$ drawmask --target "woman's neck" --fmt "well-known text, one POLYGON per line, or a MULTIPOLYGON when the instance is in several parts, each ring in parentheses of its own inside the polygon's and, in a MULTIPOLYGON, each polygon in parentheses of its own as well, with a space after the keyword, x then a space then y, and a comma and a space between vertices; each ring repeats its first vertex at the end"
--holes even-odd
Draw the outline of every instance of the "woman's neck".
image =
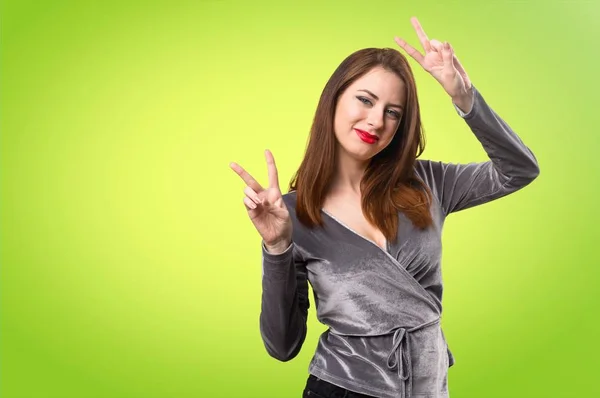
POLYGON ((337 158, 336 171, 331 186, 330 192, 333 194, 340 193, 351 193, 360 196, 361 194, 361 182, 367 167, 369 161, 359 161, 339 152, 337 158))

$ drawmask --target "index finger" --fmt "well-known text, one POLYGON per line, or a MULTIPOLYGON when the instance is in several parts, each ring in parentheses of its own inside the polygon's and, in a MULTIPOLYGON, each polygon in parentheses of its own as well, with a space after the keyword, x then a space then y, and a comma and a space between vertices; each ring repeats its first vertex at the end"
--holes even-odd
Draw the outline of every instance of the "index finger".
POLYGON ((423 47, 423 49, 427 52, 431 51, 431 46, 427 35, 424 31, 421 25, 416 17, 412 17, 411 22, 423 47))
POLYGON ((400 38, 396 37, 395 36, 395 40, 397 44, 401 47, 416 61, 420 64, 422 65, 424 60, 424 59, 423 55, 404 40, 400 38))
POLYGON ((271 188, 275 188, 279 189, 278 176, 278 172, 275 163, 274 158, 272 154, 269 150, 265 150, 265 155, 268 169, 269 185, 271 188))
POLYGON ((234 162, 230 162, 230 166, 243 180, 243 181, 257 193, 263 190, 262 186, 241 166, 234 162))

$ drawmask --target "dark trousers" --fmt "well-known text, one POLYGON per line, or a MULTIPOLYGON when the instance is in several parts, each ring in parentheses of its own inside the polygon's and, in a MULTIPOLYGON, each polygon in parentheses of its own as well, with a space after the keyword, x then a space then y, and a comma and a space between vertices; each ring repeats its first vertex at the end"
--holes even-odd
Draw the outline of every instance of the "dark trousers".
POLYGON ((350 391, 320 379, 312 375, 309 375, 306 386, 303 393, 302 398, 374 398, 371 396, 350 391))

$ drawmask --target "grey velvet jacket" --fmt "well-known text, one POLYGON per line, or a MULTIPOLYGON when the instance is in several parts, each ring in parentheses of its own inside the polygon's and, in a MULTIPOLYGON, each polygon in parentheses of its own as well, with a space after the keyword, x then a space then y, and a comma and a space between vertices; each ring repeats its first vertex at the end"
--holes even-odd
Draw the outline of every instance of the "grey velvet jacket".
POLYGON ((425 230, 418 229, 400 212, 397 240, 388 243, 385 251, 324 211, 324 228, 307 229, 297 220, 295 211, 296 197, 293 191, 283 196, 293 222, 293 237, 291 246, 282 254, 271 254, 263 248, 262 307, 260 317, 260 330, 266 349, 270 355, 282 361, 290 360, 298 354, 306 335, 307 314, 309 306, 308 283, 312 285, 318 320, 329 328, 321 336, 309 369, 310 374, 349 390, 378 397, 410 397, 429 398, 448 397, 447 379, 448 369, 454 362, 440 325, 442 311, 441 236, 444 219, 451 213, 497 199, 523 188, 538 176, 539 170, 536 158, 513 131, 487 104, 475 87, 473 108, 466 115, 459 112, 482 145, 491 160, 479 163, 457 164, 417 159, 414 167, 416 174, 433 192, 433 201, 430 209, 434 224, 425 230))

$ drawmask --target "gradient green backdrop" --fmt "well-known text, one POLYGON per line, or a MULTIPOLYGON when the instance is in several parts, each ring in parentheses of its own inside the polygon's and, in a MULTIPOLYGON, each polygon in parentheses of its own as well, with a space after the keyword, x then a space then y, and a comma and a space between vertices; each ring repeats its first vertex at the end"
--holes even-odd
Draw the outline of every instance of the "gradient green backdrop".
MULTIPOLYGON (((284 187, 300 162, 320 91, 337 65, 351 52, 364 47, 395 47, 394 34, 418 44, 408 18, 418 16, 430 38, 450 41, 471 78, 493 108, 508 121, 538 158, 542 174, 532 185, 504 199, 450 216, 444 230, 445 332, 457 363, 449 371, 451 397, 600 397, 599 295, 600 267, 597 198, 600 184, 598 50, 600 1, 348 1, 330 2, 232 1, 9 1, 1 2, 1 261, 0 398, 299 397, 319 334, 325 330, 310 310, 309 333, 301 354, 291 362, 281 363, 267 356, 260 338, 258 324, 261 289, 260 239, 245 214, 241 181, 228 167, 229 161, 237 161, 265 182, 264 148, 273 150, 284 187)), ((458 162, 486 160, 485 154, 438 84, 413 61, 429 145, 423 157, 458 162)))

